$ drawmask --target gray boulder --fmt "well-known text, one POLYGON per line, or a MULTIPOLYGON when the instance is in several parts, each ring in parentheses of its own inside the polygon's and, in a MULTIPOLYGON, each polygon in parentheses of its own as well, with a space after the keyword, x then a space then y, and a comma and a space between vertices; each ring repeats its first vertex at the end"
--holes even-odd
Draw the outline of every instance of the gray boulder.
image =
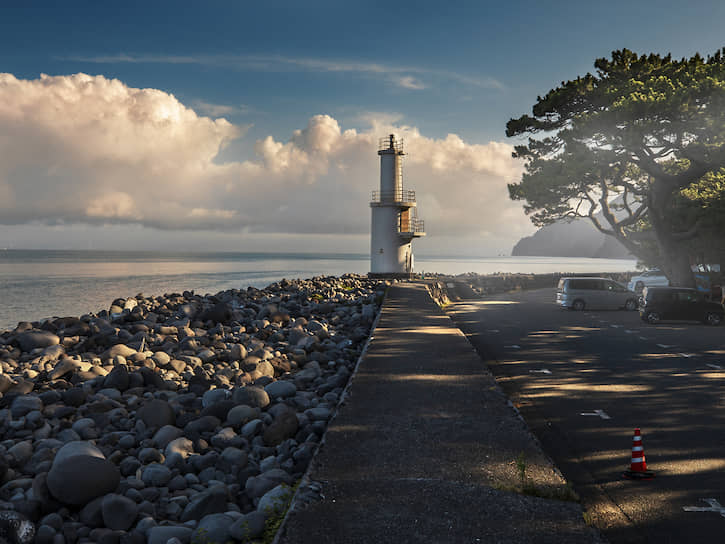
POLYGON ((244 386, 234 390, 232 397, 235 403, 263 409, 270 404, 269 396, 263 388, 255 386, 244 386))
POLYGON ((280 484, 264 494, 260 500, 257 507, 257 511, 263 513, 269 517, 283 513, 286 509, 291 499, 292 493, 291 486, 284 484, 280 484))
POLYGON ((54 461, 47 478, 48 488, 53 496, 61 502, 65 504, 80 506, 86 504, 94 498, 113 492, 120 482, 120 473, 116 466, 105 459, 89 455, 76 455, 68 457, 54 461))
POLYGON ((101 506, 104 525, 113 530, 127 531, 133 524, 138 514, 138 506, 134 501, 122 495, 112 493, 105 496, 102 501, 101 506))
POLYGON ((144 403, 142 407, 137 410, 137 417, 141 419, 149 428, 160 428, 166 425, 174 425, 176 420, 175 412, 168 402, 158 399, 152 399, 144 403))
POLYGON ((28 331, 17 335, 16 339, 21 349, 26 352, 32 351, 33 349, 40 348, 44 348, 55 345, 60 344, 60 338, 56 335, 47 331, 28 331))
POLYGON ((200 521, 192 536, 192 544, 197 543, 201 544, 212 543, 226 543, 230 537, 230 528, 235 519, 225 513, 217 513, 204 516, 200 521))
POLYGON ((261 536, 264 531, 266 519, 264 513, 257 511, 252 511, 236 520, 229 528, 229 533, 232 538, 244 542, 250 541, 261 536))
POLYGON ((207 515, 217 513, 222 513, 226 511, 227 505, 227 492, 225 488, 221 486, 215 486, 203 492, 194 495, 183 511, 180 519, 183 522, 200 519, 207 515))
POLYGON ((297 392, 297 388, 293 382, 289 381, 278 381, 268 384, 264 389, 270 398, 285 398, 294 397, 297 392))

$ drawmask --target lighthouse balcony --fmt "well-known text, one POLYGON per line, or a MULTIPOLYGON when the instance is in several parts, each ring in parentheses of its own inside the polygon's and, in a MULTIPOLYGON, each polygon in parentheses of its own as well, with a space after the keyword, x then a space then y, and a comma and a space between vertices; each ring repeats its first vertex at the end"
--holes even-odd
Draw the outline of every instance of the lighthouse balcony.
POLYGON ((371 197, 371 206, 378 206, 393 205, 403 207, 411 207, 416 206, 416 196, 415 191, 402 189, 403 190, 391 191, 373 191, 371 197))
POLYGON ((425 230, 424 220, 414 218, 407 221, 401 222, 400 226, 399 235, 405 238, 410 238, 421 237, 426 235, 425 230))

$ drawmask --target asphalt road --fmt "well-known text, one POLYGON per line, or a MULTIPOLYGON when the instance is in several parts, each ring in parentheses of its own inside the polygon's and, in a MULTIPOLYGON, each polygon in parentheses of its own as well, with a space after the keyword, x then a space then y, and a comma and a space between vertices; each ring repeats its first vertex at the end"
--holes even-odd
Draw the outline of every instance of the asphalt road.
POLYGON ((613 544, 638 542, 659 543, 720 542, 725 540, 725 326, 711 327, 697 323, 670 322, 652 326, 641 321, 637 312, 613 311, 567 311, 556 307, 554 288, 494 296, 453 304, 446 309, 489 365, 497 379, 541 443, 579 493, 593 523, 613 544), (657 476, 649 481, 629 481, 620 476, 630 465, 633 428, 641 428, 646 462, 657 476), (685 507, 699 507, 707 511, 686 511, 685 507))

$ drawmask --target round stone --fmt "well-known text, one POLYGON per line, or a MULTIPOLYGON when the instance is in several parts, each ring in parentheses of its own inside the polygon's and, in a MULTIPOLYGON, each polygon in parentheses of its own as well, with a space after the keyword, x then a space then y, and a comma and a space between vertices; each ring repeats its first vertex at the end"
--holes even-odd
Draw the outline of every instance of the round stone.
POLYGON ((147 485, 158 487, 165 487, 172 477, 172 473, 170 469, 163 465, 157 464, 152 464, 143 469, 141 480, 147 485))
POLYGON ((297 392, 297 388, 293 382, 284 380, 270 383, 264 388, 270 398, 285 398, 294 397, 297 392))
POLYGON ((253 407, 261 408, 265 408, 270 402, 269 396, 263 388, 255 386, 245 386, 234 390, 233 395, 233 400, 238 404, 242 404, 253 407))
POLYGON ((160 428, 166 425, 175 425, 176 417, 173 409, 168 402, 158 399, 152 399, 145 403, 137 412, 137 417, 141 419, 149 428, 160 428))
POLYGON ((17 335, 16 339, 22 350, 28 352, 38 348, 44 348, 55 345, 60 344, 60 338, 56 335, 47 331, 29 331, 17 335))
POLYGON ((119 484, 120 474, 117 467, 105 459, 88 455, 74 455, 54 462, 47 478, 47 485, 52 495, 61 502, 70 505, 84 505, 95 498, 113 492, 119 484))
POLYGON ((105 496, 102 501, 101 506, 104 525, 110 529, 124 531, 128 530, 133 524, 138 514, 138 506, 134 501, 124 496, 112 493, 105 496))
POLYGON ((235 427, 239 426, 259 417, 259 410, 256 408, 242 404, 234 407, 227 414, 227 423, 232 426, 235 427))
POLYGON ((260 499, 256 510, 270 516, 284 512, 291 497, 291 489, 289 485, 284 484, 280 484, 264 494, 260 499))
POLYGON ((224 513, 217 513, 204 516, 200 521, 192 537, 192 541, 197 541, 211 542, 226 543, 230 538, 230 526, 234 523, 234 518, 224 513))
POLYGON ((182 435, 183 431, 180 429, 171 425, 165 425, 158 430, 154 435, 152 441, 156 447, 161 448, 165 448, 169 443, 182 435))
POLYGON ((41 399, 34 395, 18 395, 13 401, 11 405, 11 414, 14 419, 22 417, 32 411, 38 410, 42 410, 43 406, 43 403, 41 399))
POLYGON ((174 454, 178 454, 185 459, 194 453, 194 447, 192 441, 184 437, 180 437, 170 442, 169 442, 164 451, 164 455, 168 458, 174 454))

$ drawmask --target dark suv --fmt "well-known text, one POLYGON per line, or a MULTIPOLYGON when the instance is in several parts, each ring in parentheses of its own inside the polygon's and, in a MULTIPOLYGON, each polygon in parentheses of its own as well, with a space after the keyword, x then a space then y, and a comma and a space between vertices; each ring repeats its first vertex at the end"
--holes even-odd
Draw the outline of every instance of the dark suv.
POLYGON ((654 324, 664 320, 696 320, 711 325, 719 325, 723 319, 725 312, 722 305, 706 300, 696 289, 665 287, 647 287, 643 292, 639 311, 641 320, 654 324))

